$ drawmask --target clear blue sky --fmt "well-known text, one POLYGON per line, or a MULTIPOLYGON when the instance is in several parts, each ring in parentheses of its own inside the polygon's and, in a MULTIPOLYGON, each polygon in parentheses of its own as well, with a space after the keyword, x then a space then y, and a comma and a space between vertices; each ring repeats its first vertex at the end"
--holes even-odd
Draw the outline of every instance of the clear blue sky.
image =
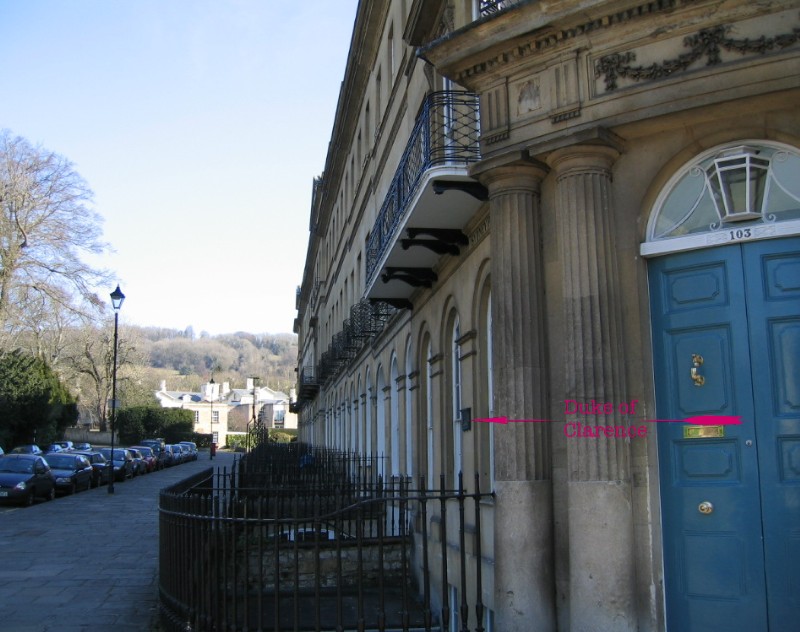
MULTIPOLYGON (((304 0, 296 3, 273 0, 0 0, 0 65, 4 95, 0 99, 0 127, 68 158, 95 193, 94 209, 104 218, 104 238, 116 251, 96 263, 111 270, 127 297, 120 316, 122 323, 184 328, 191 325, 196 332, 290 332, 295 314, 294 290, 301 280, 307 243, 312 178, 322 173, 358 0, 304 0)), ((100 288, 104 299, 114 287, 100 288)))

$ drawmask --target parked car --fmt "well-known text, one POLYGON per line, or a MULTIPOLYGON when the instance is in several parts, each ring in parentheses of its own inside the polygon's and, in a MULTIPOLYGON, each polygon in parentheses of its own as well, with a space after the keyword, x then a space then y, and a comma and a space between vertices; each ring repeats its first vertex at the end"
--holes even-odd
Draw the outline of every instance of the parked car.
POLYGON ((162 438, 156 438, 152 439, 145 439, 140 442, 140 445, 151 448, 158 462, 157 469, 162 469, 171 465, 171 455, 166 454, 165 445, 165 440, 162 438))
POLYGON ((59 441, 61 442, 56 442, 65 450, 70 450, 74 448, 75 447, 72 441, 59 441))
POLYGON ((42 455, 43 452, 39 446, 34 444, 25 444, 27 445, 18 446, 11 450, 11 454, 31 454, 42 455))
POLYGON ((72 453, 63 450, 45 455, 45 459, 49 465, 55 478, 56 491, 68 494, 73 494, 83 489, 87 490, 91 488, 94 472, 91 464, 85 456, 72 453))
POLYGON ((134 448, 125 448, 130 454, 132 458, 132 472, 134 477, 141 474, 146 474, 148 471, 147 466, 140 451, 134 448))
POLYGON ((74 453, 84 455, 93 467, 93 475, 92 486, 97 487, 108 482, 110 478, 110 469, 107 460, 100 451, 83 451, 75 450, 74 453))
POLYGON ((184 462, 184 455, 183 451, 179 445, 175 444, 167 444, 164 449, 171 454, 171 465, 176 465, 180 464, 184 462))
POLYGON ((60 444, 56 443, 49 445, 44 452, 46 453, 44 454, 49 454, 62 451, 64 449, 60 444))
POLYGON ((196 443, 187 441, 182 441, 178 444, 190 447, 189 448, 190 456, 190 460, 197 460, 198 456, 198 451, 196 443))
POLYGON ((144 439, 140 441, 141 445, 150 447, 155 449, 162 450, 164 449, 166 444, 165 439, 161 438, 154 438, 152 439, 144 439))
POLYGON ((182 462, 186 463, 193 460, 191 449, 188 445, 181 443, 177 443, 179 444, 174 444, 182 451, 182 462))
MULTIPOLYGON (((133 464, 131 454, 126 449, 115 448, 113 451, 113 459, 114 481, 123 482, 128 478, 132 477, 133 464)), ((108 462, 112 460, 112 453, 111 448, 101 448, 100 451, 108 462)))
POLYGON ((316 528, 299 526, 284 529, 277 533, 271 534, 267 537, 270 539, 278 538, 281 542, 305 542, 341 540, 353 540, 356 536, 336 530, 334 525, 323 523, 316 528))
POLYGON ((133 446, 132 449, 136 449, 140 452, 145 463, 146 464, 147 472, 155 471, 158 467, 158 461, 152 448, 145 446, 133 446))
POLYGON ((160 459, 162 462, 162 467, 170 467, 176 464, 174 458, 172 451, 165 446, 160 455, 160 459))
POLYGON ((32 505, 36 497, 52 500, 55 496, 55 479, 47 462, 41 455, 15 453, 0 457, 0 501, 16 501, 26 505, 32 505))
POLYGON ((73 449, 75 450, 82 451, 89 451, 93 450, 92 446, 90 443, 84 442, 80 442, 76 444, 75 444, 73 449))

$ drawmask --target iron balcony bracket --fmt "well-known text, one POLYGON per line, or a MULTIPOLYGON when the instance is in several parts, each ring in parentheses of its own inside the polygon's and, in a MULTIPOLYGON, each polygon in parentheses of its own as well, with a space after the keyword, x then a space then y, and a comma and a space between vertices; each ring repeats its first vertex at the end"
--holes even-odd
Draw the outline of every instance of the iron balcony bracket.
POLYGON ((414 287, 425 287, 430 288, 438 278, 435 272, 429 268, 411 267, 387 267, 381 276, 382 282, 387 283, 393 280, 397 280, 402 281, 414 287))
POLYGON ((413 240, 420 235, 425 235, 431 237, 437 241, 452 245, 468 245, 469 241, 467 236, 460 230, 456 229, 442 228, 410 227, 406 229, 409 238, 413 240))
POLYGON ((488 188, 477 182, 463 181, 437 180, 433 182, 432 187, 435 194, 440 195, 446 191, 453 190, 464 192, 481 201, 488 201, 488 188))
POLYGON ((407 250, 412 247, 417 246, 421 246, 426 248, 439 255, 449 254, 455 256, 460 255, 460 250, 457 245, 444 242, 438 240, 426 239, 401 239, 401 246, 403 250, 407 250))

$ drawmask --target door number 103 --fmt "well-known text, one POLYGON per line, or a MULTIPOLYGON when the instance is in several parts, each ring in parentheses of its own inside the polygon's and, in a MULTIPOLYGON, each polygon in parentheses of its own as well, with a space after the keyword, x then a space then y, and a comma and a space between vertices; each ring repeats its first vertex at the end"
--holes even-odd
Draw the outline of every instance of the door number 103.
POLYGON ((753 231, 749 228, 730 230, 729 233, 731 240, 740 240, 747 239, 753 237, 753 231))

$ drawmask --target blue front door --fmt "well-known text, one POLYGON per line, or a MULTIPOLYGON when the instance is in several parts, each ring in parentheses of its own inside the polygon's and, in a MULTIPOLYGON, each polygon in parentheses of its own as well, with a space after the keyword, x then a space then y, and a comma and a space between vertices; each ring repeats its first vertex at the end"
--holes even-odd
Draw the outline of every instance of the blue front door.
POLYGON ((800 238, 745 243, 667 256, 651 261, 649 269, 653 330, 655 381, 658 419, 681 419, 698 415, 742 416, 742 425, 692 426, 681 423, 658 423, 658 436, 667 627, 671 631, 781 632, 800 629, 800 238))

